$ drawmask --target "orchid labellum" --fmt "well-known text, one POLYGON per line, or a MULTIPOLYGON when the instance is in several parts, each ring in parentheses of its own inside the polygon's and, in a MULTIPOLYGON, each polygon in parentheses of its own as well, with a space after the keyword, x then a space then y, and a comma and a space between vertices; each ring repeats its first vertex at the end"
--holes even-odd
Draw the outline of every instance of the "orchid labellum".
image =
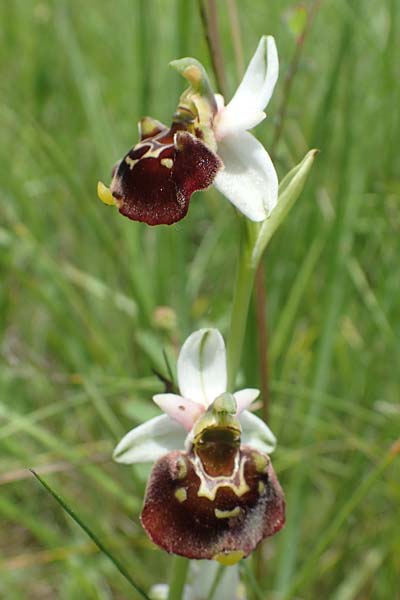
POLYGON ((276 444, 275 437, 263 421, 247 410, 258 395, 258 390, 246 389, 231 394, 226 391, 227 380, 225 346, 221 335, 216 329, 202 329, 192 334, 183 345, 178 360, 178 381, 180 394, 158 394, 153 398, 166 414, 155 418, 129 432, 120 442, 114 452, 116 461, 127 463, 155 461, 148 483, 141 519, 144 527, 151 539, 166 551, 196 559, 214 559, 226 564, 233 564, 253 551, 261 540, 279 531, 285 522, 285 501, 269 457, 276 444))
POLYGON ((245 216, 254 221, 263 221, 277 204, 278 181, 275 169, 267 152, 259 141, 248 132, 266 117, 264 110, 272 94, 278 75, 278 57, 274 39, 270 36, 264 36, 261 40, 241 83, 229 104, 225 106, 223 97, 213 93, 206 73, 202 65, 194 58, 184 58, 170 63, 188 80, 190 86, 181 97, 170 128, 151 118, 145 117, 139 123, 140 141, 114 167, 111 184, 109 188, 99 181, 97 194, 104 203, 117 206, 120 212, 131 219, 144 222, 151 225, 176 223, 187 214, 191 196, 195 191, 207 189, 212 183, 245 216))

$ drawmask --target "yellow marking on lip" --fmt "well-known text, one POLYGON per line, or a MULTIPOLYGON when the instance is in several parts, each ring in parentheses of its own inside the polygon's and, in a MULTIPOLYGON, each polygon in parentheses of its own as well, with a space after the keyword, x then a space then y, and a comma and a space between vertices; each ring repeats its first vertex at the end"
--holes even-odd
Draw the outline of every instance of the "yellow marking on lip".
MULTIPOLYGON (((177 469, 177 473, 176 477, 180 480, 184 479, 187 475, 187 466, 183 458, 179 457, 176 464, 177 469)), ((185 488, 181 488, 179 489, 183 489, 185 488)))
POLYGON ((127 156, 125 158, 126 165, 127 163, 131 171, 135 165, 138 161, 140 159, 132 159, 131 157, 127 156))
POLYGON ((173 166, 173 160, 170 158, 165 158, 160 160, 161 164, 161 165, 169 169, 171 169, 173 166))
POLYGON ((238 551, 225 552, 217 553, 212 559, 217 561, 221 564, 225 566, 231 566, 235 564, 241 560, 245 555, 243 551, 238 550, 238 551))
POLYGON ((265 473, 269 463, 269 458, 265 455, 263 455, 257 452, 253 452, 252 454, 252 458, 254 462, 255 468, 258 473, 265 473))
POLYGON ((181 487, 176 490, 174 495, 179 502, 182 503, 187 499, 187 492, 185 488, 181 487))
POLYGON ((263 481, 259 481, 258 484, 258 492, 260 495, 264 492, 265 488, 265 485, 263 481))
POLYGON ((219 510, 218 508, 214 509, 215 516, 220 519, 231 518, 236 517, 240 515, 241 510, 239 506, 238 506, 233 509, 229 511, 229 510, 223 511, 225 510, 219 510))
POLYGON ((99 180, 97 187, 97 194, 99 198, 104 204, 108 205, 117 206, 117 202, 115 198, 113 196, 109 188, 106 186, 100 181, 99 180))
POLYGON ((196 495, 199 497, 205 497, 214 502, 218 490, 221 488, 230 488, 237 497, 240 497, 249 491, 250 489, 244 477, 244 469, 247 459, 239 460, 239 453, 237 453, 235 457, 233 472, 230 476, 210 476, 205 471, 199 456, 195 453, 195 458, 191 461, 195 471, 200 480, 200 485, 196 495))

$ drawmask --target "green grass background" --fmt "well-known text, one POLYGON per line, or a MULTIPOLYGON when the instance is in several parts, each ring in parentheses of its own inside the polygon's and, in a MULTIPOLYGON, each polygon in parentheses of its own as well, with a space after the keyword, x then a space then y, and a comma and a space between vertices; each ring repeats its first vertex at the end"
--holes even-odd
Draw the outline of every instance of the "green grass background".
MULTIPOLYGON (((194 0, 0 0, 0 273, 0 597, 15 600, 135 598, 135 593, 26 469, 35 466, 126 564, 135 580, 145 588, 168 577, 170 558, 150 545, 138 521, 147 471, 114 464, 109 457, 116 442, 129 428, 158 413, 150 397, 161 388, 151 368, 165 371, 162 348, 172 356, 189 332, 203 325, 214 325, 227 332, 238 246, 238 227, 233 209, 215 190, 193 196, 188 217, 175 226, 154 228, 128 221, 96 199, 96 180, 108 181, 112 164, 137 141, 136 121, 146 113, 168 123, 184 84, 167 65, 174 58, 192 54, 212 70, 194 0), (154 321, 158 306, 169 306, 177 313, 177 326, 165 331, 154 321)), ((383 464, 394 441, 400 437, 399 370, 400 96, 399 63, 400 5, 394 0, 323 0, 303 52, 275 162, 281 178, 313 146, 321 150, 303 195, 269 247, 265 260, 270 341, 271 407, 270 425, 280 441, 273 461, 287 495, 289 520, 285 530, 264 544, 259 597, 269 599, 391 600, 400 597, 400 457, 383 464)), ((238 7, 246 62, 251 56, 262 33, 275 35, 281 61, 281 76, 265 120, 255 133, 269 147, 296 38, 287 22, 295 1, 239 0, 238 7)), ((239 385, 258 385, 255 311, 251 309, 239 385)), ((229 90, 233 93, 237 80, 226 4, 218 0, 220 25, 229 90)))

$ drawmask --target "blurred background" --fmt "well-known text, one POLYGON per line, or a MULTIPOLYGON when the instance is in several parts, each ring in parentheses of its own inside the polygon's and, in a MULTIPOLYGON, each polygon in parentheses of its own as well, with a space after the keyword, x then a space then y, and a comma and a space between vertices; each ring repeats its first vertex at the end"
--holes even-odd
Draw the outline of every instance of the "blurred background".
MULTIPOLYGON (((137 120, 145 114, 169 123, 184 83, 167 63, 174 58, 192 54, 213 73, 197 4, 194 0, 0 0, 0 272, 0 596, 9 599, 115 599, 137 597, 118 572, 26 470, 34 466, 114 551, 143 589, 167 578, 171 559, 150 544, 138 520, 148 470, 113 464, 111 451, 124 432, 159 412, 150 397, 163 388, 151 369, 165 373, 163 348, 172 358, 187 335, 199 326, 214 325, 226 335, 238 246, 238 227, 233 209, 215 190, 193 196, 188 217, 174 226, 153 228, 127 220, 95 198, 97 179, 108 182, 113 164, 137 141, 137 120)), ((229 97, 237 87, 241 45, 246 65, 263 33, 276 36, 282 72, 265 120, 255 134, 272 151, 280 178, 314 146, 321 150, 303 194, 269 247, 264 259, 269 349, 270 425, 280 441, 273 461, 288 500, 288 524, 248 562, 257 576, 259 592, 249 590, 249 598, 283 599, 388 600, 400 597, 400 460, 391 446, 400 436, 399 355, 400 107, 399 52, 400 5, 394 0, 324 0, 312 2, 240 0, 237 4, 238 33, 233 0, 217 0, 218 20, 229 97)), ((239 386, 260 386, 257 350, 258 314, 251 308, 239 386)))

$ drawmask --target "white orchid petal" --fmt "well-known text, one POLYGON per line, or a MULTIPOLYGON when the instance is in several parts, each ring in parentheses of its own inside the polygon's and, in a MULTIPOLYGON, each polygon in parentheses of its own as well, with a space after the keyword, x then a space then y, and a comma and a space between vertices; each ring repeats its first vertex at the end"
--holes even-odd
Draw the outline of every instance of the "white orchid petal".
POLYGON ((248 408, 255 399, 259 396, 260 392, 258 389, 248 388, 235 392, 233 395, 236 401, 237 405, 237 415, 240 415, 244 410, 248 408))
POLYGON ((271 97, 279 74, 279 63, 277 50, 274 38, 270 36, 263 36, 249 65, 241 83, 229 104, 218 114, 215 125, 217 139, 221 139, 227 135, 253 127, 266 116, 263 112, 271 97))
POLYGON ((171 450, 183 448, 186 435, 186 433, 182 426, 172 420, 166 415, 160 415, 136 427, 126 434, 118 444, 113 453, 113 458, 118 462, 127 464, 149 462, 154 462, 171 450))
POLYGON ((189 432, 192 428, 194 423, 203 411, 201 406, 199 404, 175 394, 169 393, 162 394, 158 394, 153 397, 154 402, 169 416, 184 427, 189 432))
POLYGON ((150 589, 149 593, 151 600, 166 600, 168 599, 169 589, 169 585, 164 583, 158 583, 153 585, 150 589))
POLYGON ((229 136, 251 129, 255 127, 266 118, 266 113, 263 111, 244 111, 246 110, 236 111, 229 110, 229 105, 224 110, 223 108, 216 118, 216 120, 214 128, 217 141, 217 143, 229 136))
POLYGON ((221 334, 217 329, 206 328, 197 331, 190 335, 182 346, 178 359, 177 372, 179 388, 182 396, 202 405, 208 407, 215 398, 226 391, 227 381, 225 344, 221 334))
POLYGON ((218 153, 224 164, 224 168, 219 171, 214 181, 216 188, 224 195, 247 217, 253 221, 262 221, 266 218, 276 205, 278 196, 278 178, 272 162, 266 150, 254 136, 247 132, 226 137, 218 146, 218 153))
POLYGON ((276 446, 276 439, 274 435, 267 425, 258 417, 249 411, 245 411, 238 417, 242 427, 242 433, 241 440, 242 444, 247 445, 268 454, 272 453, 276 446))
MULTIPOLYGON (((188 580, 190 584, 183 599, 186 600, 198 600, 202 598, 209 598, 212 587, 219 570, 221 566, 215 561, 200 560, 202 561, 191 560, 190 571, 188 580)), ((224 570, 218 584, 213 597, 219 600, 238 600, 245 597, 240 593, 240 582, 238 565, 237 564, 224 570)))

